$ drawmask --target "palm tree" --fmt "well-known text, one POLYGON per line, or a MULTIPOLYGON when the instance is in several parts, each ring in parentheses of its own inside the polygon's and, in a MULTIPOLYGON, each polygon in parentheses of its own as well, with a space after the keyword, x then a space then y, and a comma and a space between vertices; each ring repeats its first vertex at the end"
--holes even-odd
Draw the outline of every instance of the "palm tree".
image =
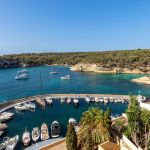
POLYGON ((78 143, 82 148, 86 147, 86 144, 89 139, 89 135, 91 135, 91 139, 93 146, 93 147, 103 142, 110 140, 111 136, 110 132, 111 126, 111 124, 110 111, 108 110, 105 112, 101 110, 98 108, 94 108, 92 107, 87 111, 82 114, 82 116, 80 120, 79 126, 78 139, 78 143))

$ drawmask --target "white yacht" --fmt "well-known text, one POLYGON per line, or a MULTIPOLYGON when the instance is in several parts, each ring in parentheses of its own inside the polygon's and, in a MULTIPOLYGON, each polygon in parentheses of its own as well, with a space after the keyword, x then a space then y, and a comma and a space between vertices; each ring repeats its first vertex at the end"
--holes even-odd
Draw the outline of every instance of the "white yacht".
POLYGON ((101 102, 100 101, 98 97, 95 97, 95 102, 97 103, 101 102))
POLYGON ((63 77, 59 77, 62 79, 67 80, 71 80, 71 76, 69 75, 67 75, 63 77))
POLYGON ((61 97, 61 100, 60 98, 61 103, 64 103, 65 101, 65 97, 61 97))
POLYGON ((19 136, 17 135, 14 137, 9 139, 8 143, 5 150, 14 150, 18 142, 19 138, 19 136))
POLYGON ((68 105, 69 104, 70 104, 72 100, 71 101, 71 97, 68 97, 66 101, 68 105))
POLYGON ((76 106, 79 102, 80 101, 76 98, 74 98, 73 101, 76 106))
POLYGON ((71 116, 71 119, 70 117, 68 122, 73 124, 74 127, 76 132, 77 132, 79 131, 79 127, 77 121, 73 118, 71 116))
POLYGON ((10 112, 4 112, 0 114, 0 122, 4 122, 10 120, 14 115, 14 113, 10 113, 12 112, 8 113, 10 112))
POLYGON ((22 136, 22 141, 24 145, 24 146, 28 146, 28 145, 30 141, 30 131, 29 133, 26 129, 22 136))
POLYGON ((33 128, 32 133, 32 138, 34 142, 37 142, 40 136, 40 131, 38 127, 34 127, 36 128, 33 128))
POLYGON ((21 69, 23 70, 18 71, 16 77, 15 78, 16 80, 29 79, 28 71, 25 69, 21 69))

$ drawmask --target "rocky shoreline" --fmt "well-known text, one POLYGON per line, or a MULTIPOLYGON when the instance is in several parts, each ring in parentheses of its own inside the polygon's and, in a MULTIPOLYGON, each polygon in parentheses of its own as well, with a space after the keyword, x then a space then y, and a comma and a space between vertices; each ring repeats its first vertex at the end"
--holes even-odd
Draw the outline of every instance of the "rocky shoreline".
POLYGON ((105 67, 98 65, 100 64, 95 64, 81 63, 83 64, 78 64, 71 67, 69 68, 73 71, 85 72, 89 72, 104 73, 108 73, 106 74, 110 73, 114 74, 119 73, 134 74, 150 74, 150 68, 147 68, 146 72, 144 72, 138 69, 131 69, 133 70, 126 68, 110 67, 105 67))

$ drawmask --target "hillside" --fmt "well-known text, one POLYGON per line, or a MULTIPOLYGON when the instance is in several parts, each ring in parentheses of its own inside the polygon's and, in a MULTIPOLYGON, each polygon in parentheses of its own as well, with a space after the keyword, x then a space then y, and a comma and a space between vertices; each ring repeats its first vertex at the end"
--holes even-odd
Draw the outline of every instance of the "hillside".
MULTIPOLYGON (((150 49, 146 49, 142 50, 141 49, 137 50, 116 51, 96 52, 77 52, 69 53, 71 52, 65 53, 38 53, 26 54, 10 55, 0 56, 0 63, 5 60, 10 61, 18 61, 19 63, 23 62, 29 65, 29 66, 46 65, 44 64, 52 65, 56 64, 61 65, 70 65, 72 66, 78 64, 93 64, 101 68, 103 68, 107 70, 112 70, 115 68, 131 70, 135 70, 136 69, 142 72, 146 73, 150 71, 150 49)), ((3 67, 3 65, 0 66, 3 67)))

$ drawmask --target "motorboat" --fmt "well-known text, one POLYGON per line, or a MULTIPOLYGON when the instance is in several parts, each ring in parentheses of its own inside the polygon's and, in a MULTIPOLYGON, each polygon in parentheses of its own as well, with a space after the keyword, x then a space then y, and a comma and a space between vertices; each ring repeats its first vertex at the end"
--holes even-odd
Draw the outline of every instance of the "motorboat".
POLYGON ((48 105, 52 105, 53 101, 54 100, 50 97, 45 97, 45 100, 48 105))
POLYGON ((5 123, 0 123, 0 131, 2 131, 8 128, 7 124, 5 123))
POLYGON ((44 107, 45 107, 45 101, 41 98, 36 98, 36 101, 39 106, 44 107))
POLYGON ((70 120, 68 121, 70 124, 71 122, 74 127, 76 132, 80 131, 79 130, 79 127, 77 121, 73 118, 72 117, 68 119, 70 120))
POLYGON ((80 101, 76 98, 74 98, 73 101, 76 106, 79 102, 80 101))
POLYGON ((106 105, 109 101, 110 100, 106 97, 104 97, 104 102, 106 105))
POLYGON ((116 97, 114 100, 114 103, 118 103, 118 99, 116 97))
POLYGON ((28 71, 25 69, 21 69, 23 70, 18 71, 16 76, 15 79, 18 80, 29 79, 28 71))
POLYGON ((34 142, 37 142, 40 136, 40 131, 38 127, 34 127, 36 128, 33 128, 32 133, 32 138, 34 142))
POLYGON ((102 104, 104 101, 105 100, 101 97, 100 96, 99 100, 102 104))
POLYGON ((114 98, 112 97, 109 98, 109 99, 112 104, 114 102, 114 98))
POLYGON ((22 141, 24 145, 24 146, 28 146, 29 143, 31 138, 30 137, 30 132, 26 130, 25 131, 22 136, 22 141))
POLYGON ((88 105, 91 101, 89 96, 86 96, 85 99, 86 103, 88 103, 88 105))
POLYGON ((98 97, 95 97, 95 102, 97 103, 101 102, 100 101, 98 97))
POLYGON ((60 100, 62 104, 63 103, 65 102, 65 98, 63 97, 62 96, 60 100))
POLYGON ((3 141, 0 145, 0 150, 4 150, 8 144, 10 138, 9 137, 5 137, 4 136, 3 141))
POLYGON ((69 104, 72 102, 71 97, 68 97, 66 101, 68 105, 69 104))
POLYGON ((0 114, 0 118, 2 116, 7 116, 12 118, 14 115, 14 113, 10 112, 3 112, 0 114))
POLYGON ((49 75, 53 75, 54 73, 54 75, 58 73, 54 71, 53 71, 49 73, 51 74, 49 75))
POLYGON ((27 102, 29 103, 24 103, 25 106, 29 109, 35 109, 36 107, 36 105, 32 102, 27 102))
POLYGON ((10 120, 14 115, 14 113, 4 112, 0 114, 0 122, 4 122, 10 120))
POLYGON ((23 111, 28 110, 28 107, 26 105, 22 104, 17 104, 13 107, 18 111, 23 111))
POLYGON ((19 138, 19 136, 17 135, 14 137, 10 138, 7 145, 5 150, 14 150, 18 142, 19 138))
POLYGON ((41 127, 41 140, 44 140, 42 141, 49 139, 49 131, 47 126, 44 122, 41 127))
POLYGON ((53 121, 51 125, 51 137, 56 138, 60 136, 60 126, 58 121, 53 121))
POLYGON ((61 79, 66 80, 71 80, 71 76, 69 75, 67 75, 63 77, 60 77, 61 79))

